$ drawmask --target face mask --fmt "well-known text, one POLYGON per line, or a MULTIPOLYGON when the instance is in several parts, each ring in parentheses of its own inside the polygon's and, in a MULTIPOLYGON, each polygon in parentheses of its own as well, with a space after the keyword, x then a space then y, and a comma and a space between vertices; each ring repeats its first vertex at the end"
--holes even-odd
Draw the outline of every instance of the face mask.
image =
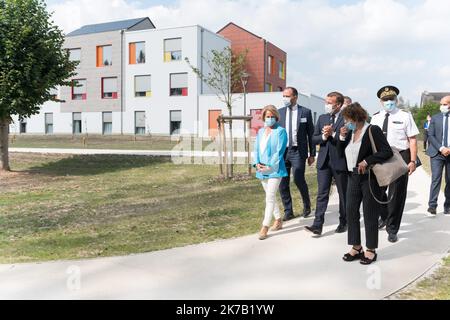
POLYGON ((353 123, 351 122, 347 122, 345 126, 346 126, 348 130, 353 131, 355 131, 356 127, 357 126, 353 123))
POLYGON ((445 114, 449 112, 449 106, 447 105, 441 105, 440 108, 441 113, 445 114))
POLYGON ((276 119, 275 118, 271 118, 267 117, 265 120, 265 124, 267 127, 271 127, 275 125, 276 121, 276 119))
POLYGON ((385 111, 387 112, 391 112, 395 110, 397 106, 397 105, 395 101, 386 101, 383 103, 385 111))
POLYGON ((331 104, 326 104, 325 107, 325 113, 327 113, 331 114, 333 111, 333 105, 331 104))
POLYGON ((285 107, 289 107, 291 104, 291 99, 287 97, 283 97, 283 103, 285 107))

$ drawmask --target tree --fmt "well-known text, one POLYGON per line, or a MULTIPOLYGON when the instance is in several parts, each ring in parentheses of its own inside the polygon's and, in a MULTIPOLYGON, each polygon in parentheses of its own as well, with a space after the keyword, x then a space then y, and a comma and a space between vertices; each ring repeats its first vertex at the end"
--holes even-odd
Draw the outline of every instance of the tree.
POLYGON ((9 170, 8 141, 9 125, 14 115, 18 115, 20 120, 38 113, 41 105, 47 101, 56 99, 52 96, 51 89, 56 87, 71 84, 65 80, 73 76, 77 63, 69 61, 69 53, 63 48, 64 36, 61 30, 51 20, 51 14, 47 13, 45 3, 41 0, 0 0, 0 170, 9 170))
POLYGON ((425 104, 420 108, 417 107, 414 111, 416 112, 412 112, 416 123, 418 127, 422 132, 423 130, 423 125, 426 119, 428 114, 432 116, 440 112, 440 104, 433 102, 429 102, 425 104))
MULTIPOLYGON (((229 116, 232 116, 233 103, 242 97, 241 93, 237 94, 234 92, 239 92, 242 85, 241 79, 247 73, 245 68, 248 49, 238 54, 233 54, 231 47, 226 47, 222 50, 212 50, 206 57, 202 55, 202 59, 208 64, 209 69, 206 73, 191 64, 188 58, 184 58, 193 71, 202 81, 214 90, 217 97, 221 101, 227 106, 229 116)), ((231 121, 229 127, 231 146, 230 150, 231 150, 230 156, 233 161, 233 145, 232 123, 231 121)), ((231 177, 233 174, 233 166, 231 161, 230 169, 231 177)))

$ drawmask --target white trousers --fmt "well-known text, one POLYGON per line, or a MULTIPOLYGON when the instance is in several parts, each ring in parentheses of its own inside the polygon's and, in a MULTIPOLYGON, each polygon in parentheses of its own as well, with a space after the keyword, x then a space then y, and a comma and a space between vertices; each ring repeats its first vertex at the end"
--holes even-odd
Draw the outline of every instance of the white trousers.
POLYGON ((269 179, 262 180, 262 184, 266 194, 266 205, 263 226, 270 227, 272 216, 276 219, 280 219, 281 217, 279 208, 276 197, 282 178, 271 178, 269 179))

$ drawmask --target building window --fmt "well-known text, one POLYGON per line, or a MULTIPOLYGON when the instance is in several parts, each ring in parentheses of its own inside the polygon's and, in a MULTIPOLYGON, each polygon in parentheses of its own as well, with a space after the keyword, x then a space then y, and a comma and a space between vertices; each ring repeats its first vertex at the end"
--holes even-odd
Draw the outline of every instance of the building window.
POLYGON ((81 61, 81 48, 77 48, 73 49, 70 49, 68 50, 69 54, 69 60, 72 61, 81 61))
POLYGON ((283 90, 284 92, 283 87, 278 87, 278 91, 281 92, 283 92, 283 90))
POLYGON ((269 55, 268 58, 268 74, 271 75, 274 73, 274 57, 269 55))
POLYGON ((27 131, 27 121, 26 119, 22 119, 20 122, 20 131, 21 135, 22 133, 26 133, 27 131))
POLYGON ((53 113, 45 113, 45 133, 48 134, 53 134, 53 113))
POLYGON ((146 124, 145 126, 146 120, 145 122, 146 117, 145 115, 145 111, 136 111, 135 114, 135 134, 139 135, 143 135, 145 134, 145 130, 146 124))
POLYGON ((118 96, 117 91, 117 77, 113 77, 115 78, 102 78, 102 98, 105 99, 117 99, 118 96))
POLYGON ((73 134, 81 134, 82 132, 82 122, 81 113, 73 113, 73 134))
POLYGON ((87 96, 86 94, 86 90, 87 80, 85 79, 77 79, 72 81, 72 100, 86 100, 87 96))
POLYGON ((103 135, 108 135, 112 134, 112 112, 103 112, 102 114, 103 126, 102 126, 103 128, 102 133, 103 131, 103 135))
POLYGON ((264 127, 264 122, 262 119, 262 109, 251 109, 250 112, 251 117, 252 115, 251 126, 251 134, 253 137, 256 136, 259 130, 260 129, 264 127))
POLYGON ((182 56, 181 38, 178 38, 174 39, 165 39, 164 42, 164 61, 167 62, 173 61, 177 61, 181 60, 182 56))
POLYGON ((285 63, 283 61, 279 61, 279 78, 283 79, 284 81, 285 79, 285 63))
POLYGON ((273 87, 271 83, 266 83, 265 91, 267 92, 271 92, 273 91, 273 87))
POLYGON ((129 46, 129 64, 141 64, 145 63, 145 42, 136 42, 134 43, 130 43, 129 46))
POLYGON ((186 73, 181 73, 177 74, 170 74, 170 96, 187 96, 188 94, 188 84, 187 86, 188 80, 188 74, 186 73))
POLYGON ((151 75, 144 75, 142 76, 135 76, 135 97, 151 97, 151 75))
POLYGON ((179 110, 175 110, 177 111, 170 111, 170 134, 173 135, 179 135, 181 130, 181 111, 179 110))
POLYGON ((112 45, 107 45, 105 46, 97 46, 97 58, 96 63, 97 67, 101 67, 110 66, 112 65, 112 45))

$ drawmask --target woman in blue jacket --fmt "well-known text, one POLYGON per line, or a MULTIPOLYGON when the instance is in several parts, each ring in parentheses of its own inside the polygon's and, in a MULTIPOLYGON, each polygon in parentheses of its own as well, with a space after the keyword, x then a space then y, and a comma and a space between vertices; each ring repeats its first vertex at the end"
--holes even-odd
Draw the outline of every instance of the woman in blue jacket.
POLYGON ((257 136, 254 151, 254 166, 257 170, 256 177, 261 180, 264 189, 266 194, 266 205, 263 226, 260 232, 259 239, 263 240, 267 238, 270 224, 273 216, 276 218, 271 230, 276 231, 282 229, 282 221, 278 204, 276 199, 276 195, 282 178, 288 175, 285 165, 284 156, 287 144, 287 131, 277 123, 280 117, 277 108, 270 104, 263 109, 262 118, 265 124, 264 128, 260 129, 257 136))

